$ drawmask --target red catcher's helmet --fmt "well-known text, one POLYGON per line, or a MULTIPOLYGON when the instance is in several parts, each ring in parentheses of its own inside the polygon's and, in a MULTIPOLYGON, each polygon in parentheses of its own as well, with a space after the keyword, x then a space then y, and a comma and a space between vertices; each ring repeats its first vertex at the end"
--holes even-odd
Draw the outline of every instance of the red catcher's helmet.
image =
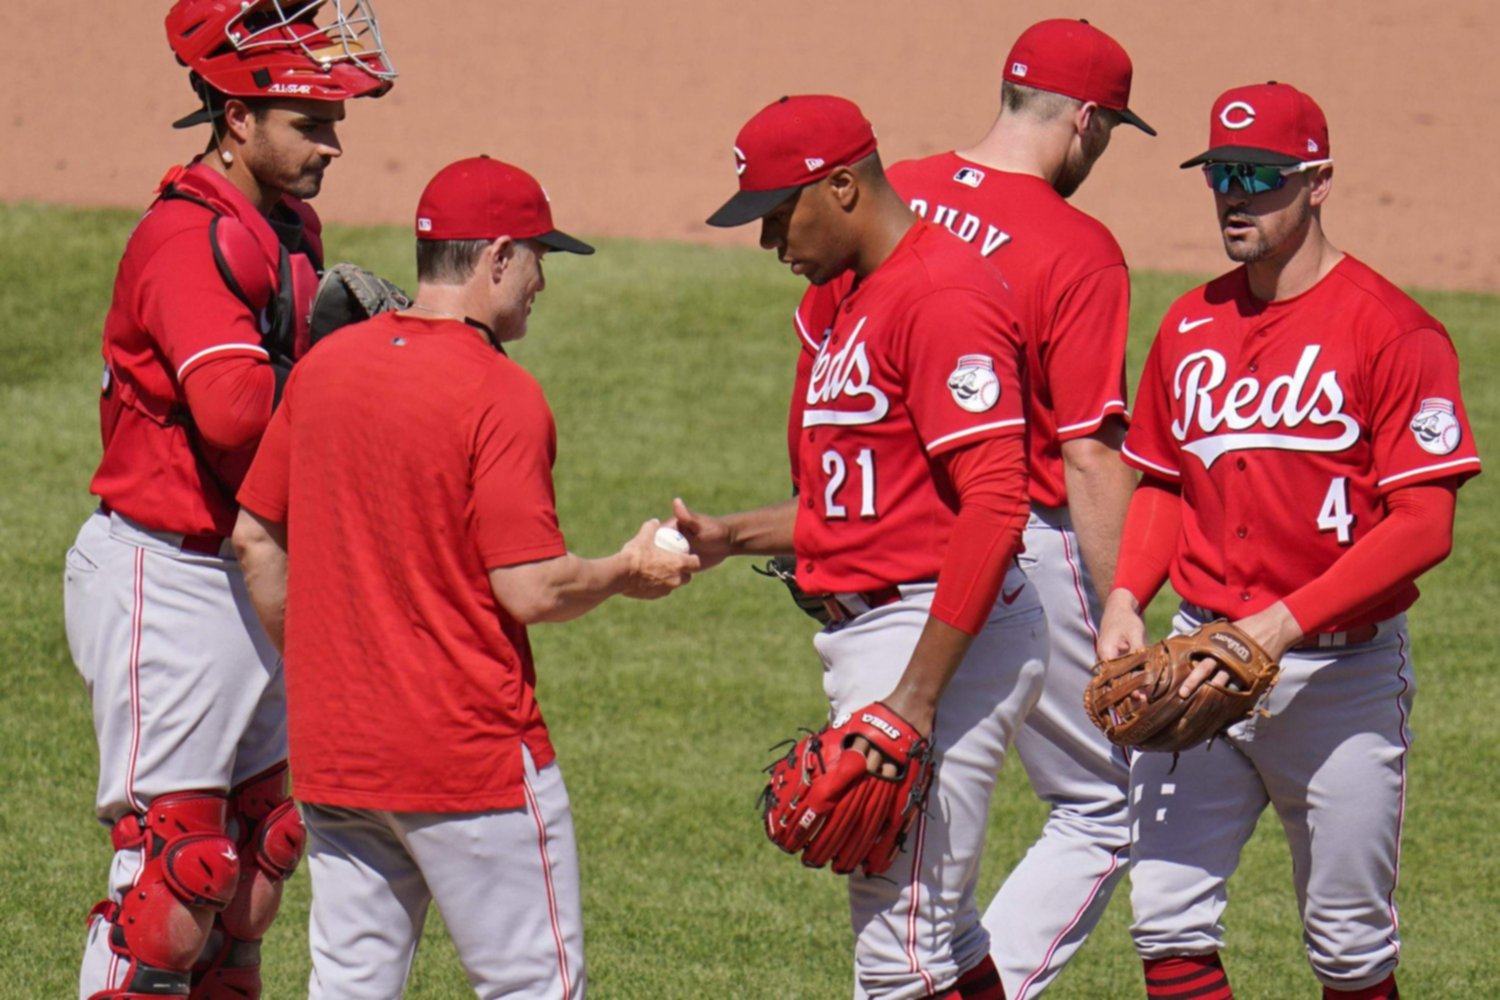
MULTIPOLYGON (((337 101, 363 96, 380 96, 391 87, 396 75, 382 42, 378 24, 369 0, 176 0, 165 21, 169 42, 180 63, 189 68, 198 80, 227 96, 245 98, 294 98, 337 101), (318 14, 324 7, 332 11, 331 23, 318 25, 318 14)), ((205 111, 178 122, 179 126, 209 120, 205 111)))

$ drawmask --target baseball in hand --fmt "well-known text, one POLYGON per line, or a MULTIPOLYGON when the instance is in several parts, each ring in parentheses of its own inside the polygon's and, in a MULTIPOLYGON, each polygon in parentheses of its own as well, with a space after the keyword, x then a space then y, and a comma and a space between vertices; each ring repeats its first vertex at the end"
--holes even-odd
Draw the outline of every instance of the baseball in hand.
POLYGON ((660 526, 655 533, 654 540, 657 547, 674 552, 685 554, 690 553, 690 546, 685 536, 675 529, 667 526, 660 526))

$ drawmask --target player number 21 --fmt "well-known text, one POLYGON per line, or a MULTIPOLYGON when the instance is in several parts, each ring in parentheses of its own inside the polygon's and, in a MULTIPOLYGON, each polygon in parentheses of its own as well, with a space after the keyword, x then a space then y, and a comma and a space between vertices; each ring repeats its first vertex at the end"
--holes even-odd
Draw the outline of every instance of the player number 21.
MULTIPOLYGON (((847 507, 838 501, 838 495, 848 475, 848 469, 844 457, 831 448, 822 455, 822 470, 829 477, 825 490, 825 516, 829 519, 843 519, 848 517, 847 507)), ((863 518, 876 518, 876 499, 874 457, 871 449, 865 448, 859 451, 854 463, 859 467, 861 483, 859 515, 863 518)))
POLYGON ((1352 526, 1356 517, 1349 512, 1348 497, 1348 477, 1333 477, 1317 518, 1317 524, 1320 531, 1335 531, 1339 545, 1349 545, 1352 540, 1352 526))

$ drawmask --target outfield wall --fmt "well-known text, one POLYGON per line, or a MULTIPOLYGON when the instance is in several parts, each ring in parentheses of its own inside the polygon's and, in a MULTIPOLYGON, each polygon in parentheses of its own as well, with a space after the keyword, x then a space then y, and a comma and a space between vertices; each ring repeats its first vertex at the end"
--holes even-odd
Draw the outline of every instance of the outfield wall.
MULTIPOLYGON (((1485 207, 1500 150, 1500 69, 1491 48, 1500 31, 1500 6, 1481 0, 1267 0, 1237 5, 1188 0, 1038 2, 1033 0, 862 0, 858 4, 709 0, 565 0, 528 4, 473 0, 375 0, 402 80, 388 98, 353 103, 343 134, 348 157, 332 169, 318 208, 330 219, 349 222, 406 221, 425 179, 445 161, 483 151, 517 162, 537 174, 551 191, 560 225, 580 233, 753 245, 753 232, 715 233, 700 222, 734 186, 730 148, 737 126, 758 107, 788 92, 836 92, 857 100, 877 126, 887 160, 939 151, 977 139, 993 117, 1002 58, 1015 34, 1041 16, 1085 16, 1125 43, 1137 66, 1132 106, 1162 134, 1156 140, 1124 128, 1076 202, 1112 226, 1134 267, 1207 273, 1224 267, 1208 193, 1197 173, 1175 167, 1205 146, 1208 104, 1225 87, 1273 78, 1312 92, 1328 113, 1338 174, 1324 223, 1334 240, 1402 283, 1500 292, 1500 230, 1485 207)), ((164 168, 201 148, 206 131, 172 132, 167 124, 192 106, 192 96, 163 39, 164 0, 69 3, 11 0, 8 53, 0 63, 0 198, 133 206, 144 204, 164 168)))

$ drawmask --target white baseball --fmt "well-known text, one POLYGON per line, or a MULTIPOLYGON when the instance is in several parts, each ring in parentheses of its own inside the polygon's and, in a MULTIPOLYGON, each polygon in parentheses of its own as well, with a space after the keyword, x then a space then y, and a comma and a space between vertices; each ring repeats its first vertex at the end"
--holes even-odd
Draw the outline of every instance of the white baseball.
POLYGON ((656 547, 679 553, 686 554, 690 553, 690 544, 684 535, 675 529, 667 526, 660 526, 655 533, 654 539, 656 547))

